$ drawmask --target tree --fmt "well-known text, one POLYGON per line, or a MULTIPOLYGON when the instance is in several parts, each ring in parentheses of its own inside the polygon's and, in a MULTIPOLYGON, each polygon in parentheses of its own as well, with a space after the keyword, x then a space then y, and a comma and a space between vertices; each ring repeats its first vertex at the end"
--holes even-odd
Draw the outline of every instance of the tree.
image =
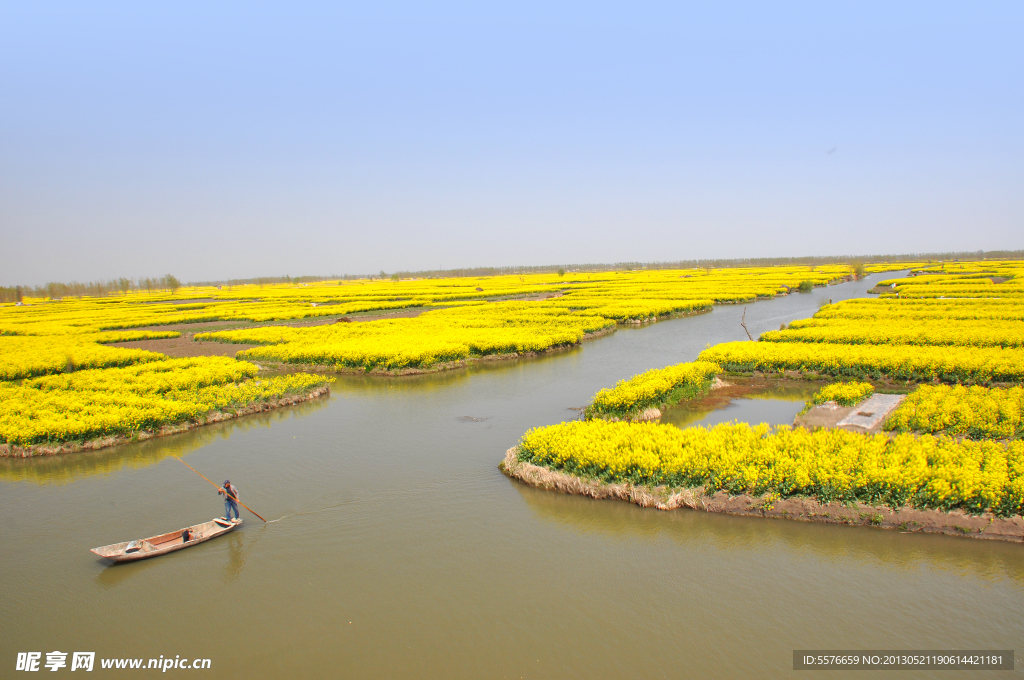
POLYGON ((60 299, 66 296, 68 292, 68 286, 65 284, 57 282, 51 282, 46 285, 47 296, 52 300, 60 299))
POLYGON ((558 276, 563 277, 564 277, 565 273, 565 272, 564 268, 559 268, 557 272, 558 276))
POLYGON ((181 283, 176 277, 171 274, 168 274, 163 277, 162 282, 165 288, 169 290, 173 293, 179 288, 181 287, 181 283))

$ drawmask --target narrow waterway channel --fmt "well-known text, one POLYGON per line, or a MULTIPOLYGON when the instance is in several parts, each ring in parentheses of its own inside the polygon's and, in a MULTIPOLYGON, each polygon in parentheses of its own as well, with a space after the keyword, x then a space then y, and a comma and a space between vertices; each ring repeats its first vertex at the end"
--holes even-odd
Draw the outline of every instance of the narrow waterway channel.
MULTIPOLYGON (((791 671, 793 649, 1024 649, 1024 551, 1016 544, 677 511, 665 512, 530 489, 503 477, 496 464, 527 429, 572 418, 597 390, 646 369, 693 359, 707 344, 746 338, 738 323, 744 306, 720 306, 710 313, 617 332, 577 348, 536 358, 434 375, 398 378, 338 377, 331 398, 107 451, 36 460, 0 460, 0 623, 0 677, 12 676, 17 652, 94 651, 98 658, 210 657, 217 678, 745 678, 805 676, 791 671), (274 523, 265 526, 250 514, 239 532, 157 559, 110 567, 94 558, 88 548, 166 531, 210 519, 224 510, 213 489, 170 455, 179 455, 216 482, 231 478, 247 503, 274 523)), ((755 334, 812 314, 824 301, 863 296, 879 275, 862 281, 747 305, 747 324, 755 334)), ((929 672, 900 672, 872 677, 929 678, 929 672)))

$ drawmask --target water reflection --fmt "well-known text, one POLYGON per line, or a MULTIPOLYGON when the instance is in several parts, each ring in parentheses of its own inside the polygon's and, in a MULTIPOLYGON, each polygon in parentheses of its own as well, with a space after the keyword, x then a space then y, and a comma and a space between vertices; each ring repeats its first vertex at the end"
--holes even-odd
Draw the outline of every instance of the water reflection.
MULTIPOLYGON (((433 372, 405 375, 389 376, 365 373, 345 373, 337 374, 331 390, 339 394, 368 395, 378 394, 396 388, 426 392, 439 392, 466 381, 473 376, 480 375, 510 373, 524 370, 531 366, 553 362, 580 352, 591 342, 601 340, 597 338, 573 346, 556 348, 539 354, 473 362, 462 368, 433 372)), ((629 329, 619 329, 615 332, 621 332, 629 329)))
POLYGON ((199 427, 181 433, 153 438, 145 441, 119 445, 95 451, 85 451, 78 453, 27 458, 0 458, 0 481, 27 481, 42 484, 66 484, 85 477, 109 474, 125 468, 144 468, 171 456, 181 456, 205 446, 218 439, 228 439, 234 432, 243 432, 258 427, 270 427, 273 423, 295 417, 302 417, 327 406, 330 400, 329 396, 199 427))
MULTIPOLYGON (((130 581, 148 571, 158 567, 158 561, 162 558, 152 558, 154 559, 141 560, 133 562, 113 563, 103 559, 98 559, 94 562, 99 570, 94 581, 105 588, 112 589, 130 581)), ((171 553, 161 557, 168 558, 178 553, 171 553)))
POLYGON ((819 381, 780 379, 748 378, 738 377, 727 379, 731 384, 701 397, 683 402, 666 410, 661 419, 662 423, 671 424, 681 428, 700 425, 708 426, 735 420, 742 422, 757 423, 765 422, 771 425, 792 424, 793 420, 805 404, 824 383, 819 381))
POLYGON ((255 544, 263 534, 262 528, 254 537, 248 539, 239 531, 234 531, 227 535, 227 560, 224 571, 226 582, 234 581, 240 575, 250 555, 255 544))
POLYGON ((1009 580, 1024 588, 1024 558, 1019 545, 1006 542, 961 538, 939 535, 907 534, 892 530, 819 524, 791 520, 739 517, 684 509, 667 511, 645 508, 623 501, 598 500, 537 489, 513 480, 512 483, 536 517, 570 527, 581 533, 594 533, 620 538, 625 536, 647 540, 667 538, 679 545, 703 549, 710 546, 719 551, 761 554, 783 547, 793 552, 837 563, 855 562, 905 572, 923 569, 938 569, 990 581, 1009 580))

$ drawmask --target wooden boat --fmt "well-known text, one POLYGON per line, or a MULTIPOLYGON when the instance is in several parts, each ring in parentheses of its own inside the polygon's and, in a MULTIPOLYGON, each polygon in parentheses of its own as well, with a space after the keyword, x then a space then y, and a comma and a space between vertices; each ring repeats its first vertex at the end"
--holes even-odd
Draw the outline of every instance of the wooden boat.
POLYGON ((154 537, 93 548, 91 552, 114 562, 124 562, 150 558, 196 545, 229 532, 242 524, 243 520, 239 518, 229 521, 218 517, 210 521, 154 537))

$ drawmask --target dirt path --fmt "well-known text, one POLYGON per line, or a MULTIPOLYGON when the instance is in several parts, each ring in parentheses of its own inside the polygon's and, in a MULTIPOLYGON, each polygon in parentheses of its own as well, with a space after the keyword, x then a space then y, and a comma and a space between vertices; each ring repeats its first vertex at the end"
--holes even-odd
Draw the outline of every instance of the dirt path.
POLYGON ((134 341, 108 344, 108 346, 148 350, 161 353, 174 358, 209 356, 225 356, 234 357, 238 351, 257 346, 249 344, 234 344, 215 342, 197 342, 192 340, 191 336, 183 336, 177 338, 155 339, 134 341))

